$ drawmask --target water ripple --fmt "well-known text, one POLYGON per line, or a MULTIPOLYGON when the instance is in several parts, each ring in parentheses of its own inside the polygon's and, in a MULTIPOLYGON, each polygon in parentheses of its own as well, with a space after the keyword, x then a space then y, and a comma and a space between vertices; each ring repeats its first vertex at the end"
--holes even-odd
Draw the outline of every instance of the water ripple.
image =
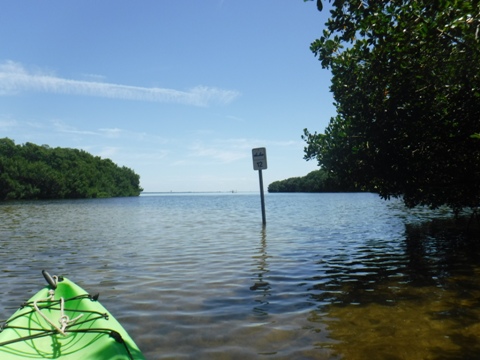
POLYGON ((125 326, 150 359, 238 359, 251 358, 354 359, 395 358, 409 359, 434 358, 438 348, 459 359, 470 351, 459 338, 478 339, 480 287, 478 283, 480 250, 453 231, 445 231, 446 211, 407 210, 397 201, 384 202, 373 194, 276 194, 267 196, 267 226, 262 228, 258 196, 246 194, 199 194, 153 196, 136 198, 0 203, 0 273, 4 294, 0 299, 0 318, 7 318, 18 305, 42 286, 40 269, 67 276, 92 293, 101 292, 100 299, 125 326), (410 343, 422 344, 412 347, 416 352, 408 350, 410 343))

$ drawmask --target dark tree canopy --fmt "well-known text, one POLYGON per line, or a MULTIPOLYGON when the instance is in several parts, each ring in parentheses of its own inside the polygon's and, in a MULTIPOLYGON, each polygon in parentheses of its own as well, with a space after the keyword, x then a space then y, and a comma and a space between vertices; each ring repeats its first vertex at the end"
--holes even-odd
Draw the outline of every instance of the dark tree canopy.
POLYGON ((322 169, 312 171, 305 176, 301 177, 294 177, 282 180, 272 182, 268 187, 268 192, 274 193, 279 192, 347 192, 358 191, 353 184, 348 185, 339 183, 338 179, 332 176, 322 169))
POLYGON ((302 137, 306 142, 305 159, 316 159, 320 166, 348 182, 353 182, 362 188, 377 192, 385 198, 402 196, 407 206, 426 205, 432 207, 446 205, 457 211, 466 207, 476 208, 480 203, 480 6, 479 0, 400 0, 396 1, 376 0, 332 0, 332 10, 322 36, 311 44, 311 49, 321 62, 322 66, 332 71, 331 90, 334 96, 337 115, 331 119, 324 133, 312 133, 305 129, 302 137))
POLYGON ((23 199, 53 199, 76 198, 112 197, 121 196, 138 196, 142 190, 139 184, 139 176, 127 167, 119 167, 109 159, 103 159, 94 156, 82 150, 62 148, 51 148, 46 145, 39 146, 31 143, 27 143, 23 145, 16 145, 13 140, 4 137, 0 142, 0 200, 23 199))

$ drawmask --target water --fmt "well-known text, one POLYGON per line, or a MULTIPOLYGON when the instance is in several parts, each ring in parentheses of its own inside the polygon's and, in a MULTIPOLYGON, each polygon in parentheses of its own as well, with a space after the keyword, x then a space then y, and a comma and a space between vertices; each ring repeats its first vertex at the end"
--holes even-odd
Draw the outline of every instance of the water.
POLYGON ((3 286, 0 301, 0 319, 5 319, 23 302, 43 286, 42 269, 68 277, 91 293, 101 292, 100 300, 121 322, 149 359, 480 359, 480 248, 468 237, 477 236, 452 229, 449 211, 406 210, 398 201, 385 202, 373 194, 266 194, 267 227, 262 228, 259 194, 156 194, 136 198, 99 199, 70 201, 14 202, 0 204, 0 282, 3 286))

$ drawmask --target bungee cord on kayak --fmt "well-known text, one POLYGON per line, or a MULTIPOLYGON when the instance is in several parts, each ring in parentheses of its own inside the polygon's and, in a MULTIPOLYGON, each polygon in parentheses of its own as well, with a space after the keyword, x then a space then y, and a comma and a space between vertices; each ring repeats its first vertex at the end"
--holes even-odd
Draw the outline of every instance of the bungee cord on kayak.
MULTIPOLYGON (((85 293, 69 297, 65 297, 58 294, 55 300, 57 286, 62 283, 61 293, 70 294, 73 287, 75 291, 83 290, 66 279, 55 276, 51 277, 45 270, 43 274, 49 285, 46 295, 40 297, 39 293, 29 301, 23 303, 17 312, 5 321, 0 321, 0 358, 4 359, 4 354, 10 354, 12 359, 21 358, 29 349, 39 356, 34 358, 50 358, 45 350, 41 350, 36 343, 37 339, 46 338, 46 342, 42 342, 41 346, 46 349, 54 347, 55 352, 61 353, 60 359, 69 358, 79 351, 84 352, 96 342, 102 342, 108 344, 105 340, 100 340, 99 336, 104 335, 115 340, 112 344, 117 342, 123 350, 124 359, 132 360, 137 359, 145 359, 136 346, 125 331, 115 319, 110 320, 109 314, 105 310, 98 302, 99 294, 93 295, 85 293), (111 324, 113 328, 92 326, 104 324, 111 324), (24 342, 21 351, 17 349, 15 344, 24 342), (96 334, 97 336, 86 338, 80 334, 96 334), (133 355, 129 347, 137 351, 133 355), (61 346, 57 345, 60 340, 61 346)), ((121 350, 114 350, 116 354, 121 350)))
POLYGON ((65 331, 68 326, 73 324, 79 319, 83 317, 83 313, 72 319, 67 315, 66 315, 64 311, 64 307, 65 301, 63 297, 60 298, 60 316, 58 320, 61 326, 60 328, 42 312, 38 305, 38 303, 54 301, 55 290, 50 288, 49 293, 49 297, 45 298, 46 299, 35 300, 33 303, 35 309, 38 313, 41 316, 55 329, 60 333, 65 336, 66 335, 65 331))

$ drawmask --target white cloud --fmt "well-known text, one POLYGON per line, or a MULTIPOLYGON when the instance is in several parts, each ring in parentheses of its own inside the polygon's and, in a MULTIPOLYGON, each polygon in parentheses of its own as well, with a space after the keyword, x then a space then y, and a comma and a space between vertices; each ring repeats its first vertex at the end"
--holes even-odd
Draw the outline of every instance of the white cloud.
POLYGON ((120 151, 120 148, 111 146, 113 147, 104 147, 96 154, 102 158, 111 158, 115 155, 120 151))
POLYGON ((199 143, 197 143, 190 147, 191 156, 196 157, 201 157, 210 158, 218 162, 224 163, 228 163, 233 162, 237 160, 242 159, 248 156, 248 154, 240 148, 234 145, 229 147, 226 143, 224 146, 216 144, 209 146, 205 146, 199 143))
POLYGON ((61 121, 57 120, 51 122, 52 123, 54 128, 57 132, 73 134, 78 135, 99 135, 96 132, 87 130, 80 130, 72 126, 66 124, 61 121))
POLYGON ((198 86, 186 91, 154 87, 150 88, 93 81, 74 80, 62 78, 51 74, 29 72, 23 65, 12 61, 6 61, 0 64, 0 95, 6 95, 19 93, 23 91, 33 91, 49 93, 76 95, 82 95, 127 100, 157 102, 176 103, 197 106, 206 106, 217 103, 226 104, 232 101, 239 96, 238 92, 231 90, 225 90, 203 86, 198 86))
POLYGON ((82 78, 83 76, 86 80, 100 82, 104 82, 106 78, 105 76, 97 74, 82 74, 82 78))
POLYGON ((103 128, 98 130, 105 135, 104 136, 108 137, 109 138, 116 138, 120 137, 123 131, 122 129, 116 128, 103 128))
POLYGON ((4 129, 3 130, 12 128, 17 126, 18 125, 17 121, 10 119, 0 119, 0 129, 4 129))
POLYGON ((136 164, 143 164, 158 167, 161 160, 166 158, 170 153, 170 151, 166 149, 154 149, 144 148, 135 152, 131 151, 127 149, 123 152, 122 157, 123 159, 136 164))

